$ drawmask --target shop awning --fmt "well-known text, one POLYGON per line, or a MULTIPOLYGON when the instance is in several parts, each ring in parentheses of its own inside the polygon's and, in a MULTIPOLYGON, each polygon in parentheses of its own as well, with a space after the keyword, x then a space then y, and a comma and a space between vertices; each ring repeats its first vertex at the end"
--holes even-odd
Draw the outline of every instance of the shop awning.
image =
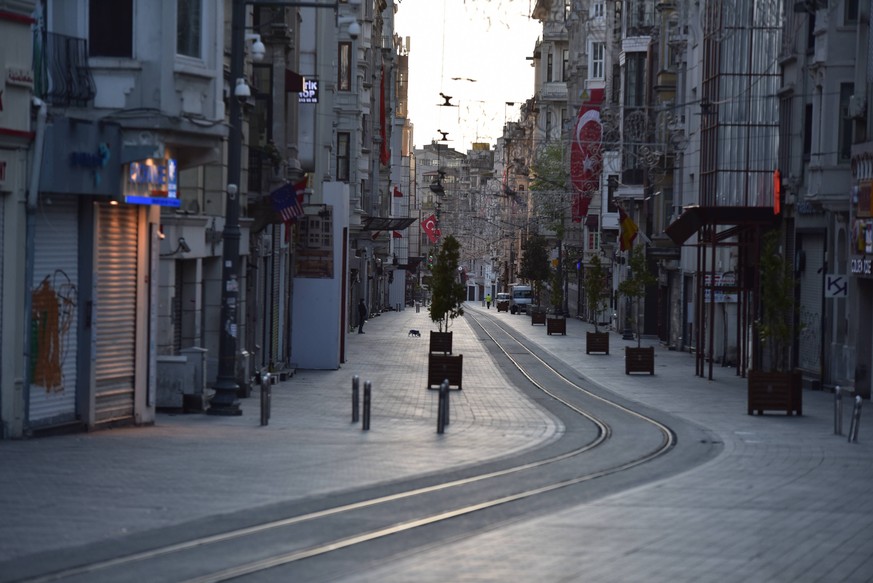
POLYGON ((362 231, 400 231, 409 227, 417 218, 399 218, 377 217, 367 217, 362 222, 362 231))
POLYGON ((707 206, 690 206, 685 208, 681 216, 666 228, 665 232, 675 244, 681 245, 704 225, 725 225, 746 227, 751 226, 772 226, 778 219, 778 215, 774 215, 772 207, 707 206))

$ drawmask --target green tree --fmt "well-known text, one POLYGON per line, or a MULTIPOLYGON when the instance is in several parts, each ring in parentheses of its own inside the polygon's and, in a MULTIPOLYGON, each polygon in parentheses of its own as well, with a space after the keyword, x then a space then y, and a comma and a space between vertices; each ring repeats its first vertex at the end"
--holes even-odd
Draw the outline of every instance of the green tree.
POLYGON ((583 285, 585 292, 588 309, 594 320, 595 332, 599 332, 598 322, 600 312, 607 297, 607 284, 606 280, 607 272, 598 253, 590 258, 590 264, 585 271, 583 285))
POLYGON ((642 344, 639 327, 640 319, 640 300, 645 296, 646 288, 656 282, 657 278, 649 271, 646 260, 645 245, 638 245, 633 247, 628 256, 628 263, 629 271, 625 280, 619 283, 618 290, 620 294, 633 300, 636 316, 632 319, 635 326, 638 343, 638 348, 642 344))
POLYGON ((538 304, 542 282, 547 281, 551 275, 548 256, 547 242, 545 238, 539 235, 531 235, 523 242, 522 247, 523 254, 519 274, 520 277, 531 282, 534 290, 534 297, 538 304))
POLYGON ((451 320, 464 314, 462 305, 465 299, 465 290, 464 285, 460 280, 458 268, 460 253, 460 244, 453 236, 449 235, 444 238, 435 255, 435 261, 432 270, 431 288, 432 296, 429 312, 432 321, 438 324, 439 332, 448 331, 451 320))
POLYGON ((777 229, 764 236, 759 268, 761 289, 760 294, 762 311, 760 320, 756 322, 759 337, 767 351, 771 371, 786 372, 789 367, 789 350, 793 340, 794 329, 792 319, 794 304, 794 291, 795 283, 790 266, 778 250, 780 233, 777 229))

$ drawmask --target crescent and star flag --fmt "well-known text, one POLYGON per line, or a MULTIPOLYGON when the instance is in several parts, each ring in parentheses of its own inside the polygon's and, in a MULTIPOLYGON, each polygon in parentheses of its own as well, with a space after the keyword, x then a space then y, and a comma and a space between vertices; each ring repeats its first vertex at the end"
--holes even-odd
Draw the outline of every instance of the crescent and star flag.
POLYGON ((403 197, 403 193, 402 193, 397 185, 395 185, 393 191, 393 196, 396 197, 402 198, 403 197))
POLYGON ((437 228, 436 217, 433 215, 422 221, 421 226, 422 230, 427 234, 429 240, 432 244, 438 242, 440 235, 440 230, 437 228))
POLYGON ((270 199, 273 208, 286 224, 293 222, 305 213, 302 206, 303 198, 303 191, 306 187, 307 181, 305 177, 303 180, 295 184, 287 183, 270 193, 270 199))
POLYGON ((398 239, 402 238, 402 234, 398 231, 393 231, 392 233, 392 237, 396 239, 398 239))
POLYGON ((586 217, 591 200, 600 189, 600 182, 602 170, 602 124, 600 114, 600 106, 604 97, 604 89, 592 89, 588 100, 581 104, 571 140, 570 165, 571 182, 575 192, 572 207, 572 220, 579 223, 586 217))
POLYGON ((634 240, 637 236, 639 230, 637 226, 621 206, 618 207, 619 215, 620 239, 620 251, 626 251, 632 248, 634 240))

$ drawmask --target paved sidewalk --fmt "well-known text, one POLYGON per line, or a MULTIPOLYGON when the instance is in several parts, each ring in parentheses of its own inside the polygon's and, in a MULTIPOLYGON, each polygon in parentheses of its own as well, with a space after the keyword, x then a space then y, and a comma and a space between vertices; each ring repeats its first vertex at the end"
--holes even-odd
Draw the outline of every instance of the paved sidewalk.
POLYGON ((272 417, 267 427, 261 427, 258 390, 242 401, 242 417, 159 414, 155 427, 128 428, 23 441, 0 441, 0 560, 103 540, 115 536, 183 523, 193 519, 452 468, 529 449, 559 437, 564 427, 518 391, 510 388, 463 318, 454 320, 454 352, 465 354, 465 383, 476 390, 452 391, 452 423, 443 436, 436 433, 437 391, 425 390, 429 331, 432 327, 426 309, 384 313, 367 321, 363 333, 346 335, 346 362, 338 371, 298 371, 292 378, 273 387, 272 417), (353 375, 372 382, 371 426, 367 433, 351 421, 351 388, 353 375), (412 327, 422 331, 421 338, 407 335, 412 327))
MULTIPOLYGON (((123 429, 0 444, 0 561, 288 500, 457 467, 526 450, 558 438, 565 428, 506 382, 463 318, 453 323, 455 351, 465 355, 465 391, 453 392, 452 423, 444 435, 436 435, 436 391, 425 390, 428 329, 433 328, 425 310, 408 309, 371 318, 363 335, 347 335, 347 362, 338 371, 302 371, 274 388, 272 420, 260 428, 258 396, 242 401, 243 417, 161 414, 155 427, 123 429), (372 430, 351 424, 351 376, 373 382, 372 430), (407 336, 411 327, 422 331, 422 338, 407 336)), ((355 580, 368 581, 755 581, 873 581, 873 496, 873 427, 867 402, 857 445, 833 434, 833 394, 804 391, 804 416, 746 415, 745 381, 728 368, 716 367, 714 382, 695 377, 693 356, 656 347, 656 375, 624 375, 622 339, 612 333, 610 355, 585 355, 584 334, 590 325, 568 319, 568 336, 547 336, 544 326, 531 327, 528 317, 488 311, 477 304, 466 308, 509 322, 596 386, 707 428, 724 443, 724 452, 711 462, 676 477, 434 549, 368 571, 355 580)), ((846 401, 845 430, 851 405, 846 401)))
MULTIPOLYGON (((846 437, 833 435, 833 393, 803 391, 803 417, 772 413, 762 416, 747 416, 745 381, 731 368, 714 367, 714 381, 694 376, 694 356, 656 346, 656 375, 624 375, 623 346, 637 345, 611 333, 609 355, 585 355, 583 334, 594 327, 577 320, 568 320, 568 336, 548 336, 544 326, 532 327, 527 316, 498 315, 597 385, 642 404, 670 413, 713 431, 724 444, 724 452, 711 462, 676 477, 444 546, 346 581, 418 581, 422 583, 478 581, 717 582, 873 581, 873 431, 868 402, 864 404, 858 444, 849 444, 846 437)), ((845 398, 843 429, 847 432, 852 401, 845 398)))

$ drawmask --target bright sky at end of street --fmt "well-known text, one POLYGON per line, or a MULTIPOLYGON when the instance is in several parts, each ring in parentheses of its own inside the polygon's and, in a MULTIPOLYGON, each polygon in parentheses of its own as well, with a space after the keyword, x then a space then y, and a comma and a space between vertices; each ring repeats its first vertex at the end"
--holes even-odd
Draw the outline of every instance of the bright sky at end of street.
POLYGON ((466 152, 473 142, 495 143, 501 135, 504 122, 518 120, 519 106, 534 94, 534 71, 531 58, 542 29, 540 22, 529 17, 535 0, 399 0, 394 31, 402 38, 410 37, 408 104, 409 118, 414 125, 413 141, 417 148, 442 139, 440 131, 448 133, 446 144, 457 151, 466 152))

